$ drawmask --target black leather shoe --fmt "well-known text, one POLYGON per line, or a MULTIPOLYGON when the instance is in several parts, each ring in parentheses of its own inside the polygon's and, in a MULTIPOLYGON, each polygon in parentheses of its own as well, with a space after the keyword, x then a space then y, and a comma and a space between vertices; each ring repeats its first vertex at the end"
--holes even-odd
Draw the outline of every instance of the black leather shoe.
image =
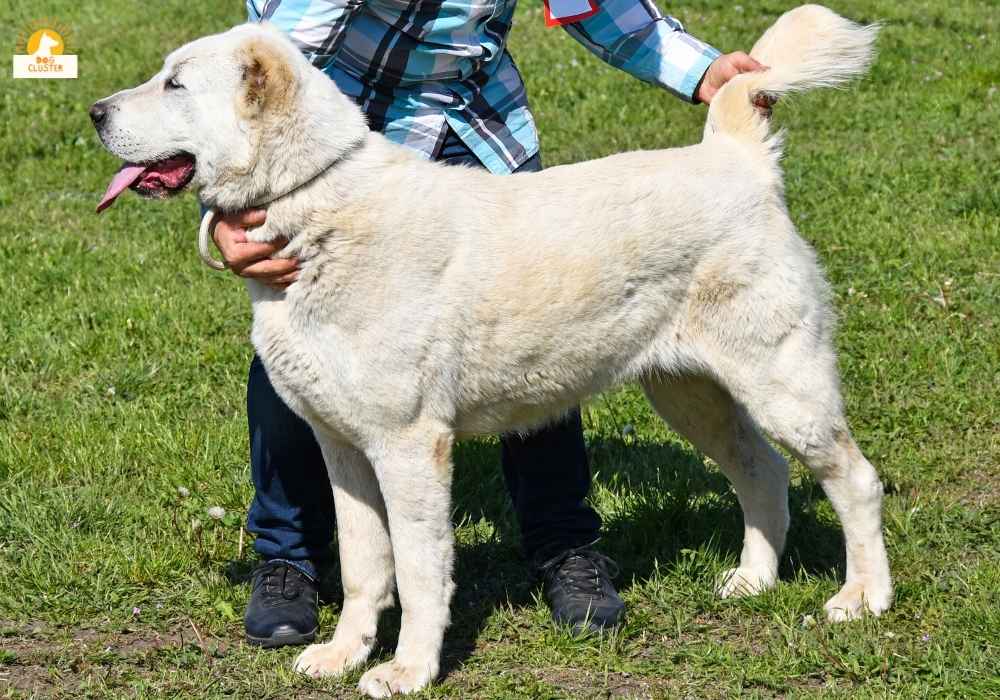
POLYGON ((567 550, 543 563, 539 568, 543 583, 543 594, 550 607, 556 622, 570 627, 575 634, 584 631, 599 632, 617 626, 623 620, 625 607, 611 581, 618 573, 617 565, 609 558, 586 546, 567 550))
POLYGON ((245 628, 247 640, 253 644, 268 648, 309 643, 314 640, 318 629, 318 583, 293 566, 283 561, 269 561, 257 567, 252 575, 252 593, 245 612, 245 628))

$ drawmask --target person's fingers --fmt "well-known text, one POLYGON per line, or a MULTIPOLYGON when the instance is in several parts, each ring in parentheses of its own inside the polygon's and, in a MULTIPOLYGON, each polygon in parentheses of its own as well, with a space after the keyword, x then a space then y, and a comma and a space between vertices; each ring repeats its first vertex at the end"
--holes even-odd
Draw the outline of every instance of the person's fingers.
POLYGON ((243 228, 224 220, 220 220, 214 226, 212 232, 212 237, 216 244, 221 250, 222 246, 246 242, 246 236, 243 228))
POLYGON ((296 282, 299 278, 300 272, 296 270, 296 272, 267 280, 264 282, 269 286, 279 289, 283 289, 296 282))
POLYGON ((246 228, 253 228, 262 224, 266 218, 266 210, 247 210, 225 215, 216 222, 212 232, 213 239, 219 247, 227 243, 244 243, 247 239, 245 234, 246 228))
POLYGON ((731 64, 739 73, 766 70, 766 67, 755 59, 743 52, 736 52, 730 55, 731 64))
POLYGON ((718 90, 732 79, 742 73, 766 70, 769 68, 744 52, 738 51, 718 57, 710 66, 703 79, 695 96, 698 101, 709 104, 718 90))
POLYGON ((266 219, 266 210, 260 209, 251 209, 233 213, 223 219, 242 228, 250 228, 262 225, 266 219))
POLYGON ((217 242, 224 261, 229 267, 238 272, 259 261, 270 258, 287 244, 287 239, 281 238, 270 242, 260 243, 247 241, 244 235, 241 242, 233 239, 223 239, 217 242))
POLYGON ((268 242, 256 242, 248 241, 244 239, 242 242, 235 242, 225 252, 230 252, 233 257, 247 264, 259 260, 270 257, 282 249, 288 242, 284 239, 278 239, 268 242))
POLYGON ((241 268, 238 272, 239 276, 265 280, 271 280, 297 272, 298 268, 298 259, 263 259, 241 268))
POLYGON ((250 209, 227 213, 219 217, 217 225, 233 228, 241 228, 254 227, 263 224, 266 219, 266 210, 260 209, 250 209))

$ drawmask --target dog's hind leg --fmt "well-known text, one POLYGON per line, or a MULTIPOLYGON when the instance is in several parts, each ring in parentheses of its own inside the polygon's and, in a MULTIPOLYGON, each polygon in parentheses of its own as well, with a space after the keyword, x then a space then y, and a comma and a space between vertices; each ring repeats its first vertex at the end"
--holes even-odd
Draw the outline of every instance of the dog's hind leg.
POLYGON ((733 393, 763 430, 807 465, 820 482, 843 526, 846 544, 846 583, 825 606, 829 619, 837 621, 859 617, 866 608, 877 615, 889 608, 892 598, 892 586, 881 524, 882 485, 875 470, 855 444, 844 417, 834 352, 823 335, 797 328, 775 349, 773 355, 762 362, 743 362, 733 375, 740 378, 733 393))
POLYGON ((744 540, 739 567, 725 572, 720 579, 718 593, 724 597, 757 593, 773 586, 777 582, 778 560, 783 549, 789 521, 787 504, 788 464, 764 439, 745 411, 722 389, 709 379, 687 375, 686 377, 652 378, 644 382, 645 393, 662 418, 703 452, 717 462, 734 487, 744 514, 744 540))
POLYGON ((400 633, 394 658, 367 671, 359 680, 359 689, 373 697, 386 697, 394 693, 416 692, 431 683, 438 674, 444 633, 449 621, 449 608, 454 587, 452 576, 454 544, 451 522, 450 496, 452 476, 452 432, 444 426, 433 424, 410 428, 404 435, 395 435, 372 459, 386 506, 396 570, 397 587, 402 613, 400 633))
POLYGON ((374 647, 379 616, 382 611, 393 604, 393 559, 385 510, 374 471, 365 456, 355 449, 318 436, 327 465, 333 489, 338 530, 339 553, 344 595, 344 604, 333 638, 327 643, 311 645, 299 655, 294 663, 295 670, 311 676, 331 676, 341 674, 365 661, 374 647))

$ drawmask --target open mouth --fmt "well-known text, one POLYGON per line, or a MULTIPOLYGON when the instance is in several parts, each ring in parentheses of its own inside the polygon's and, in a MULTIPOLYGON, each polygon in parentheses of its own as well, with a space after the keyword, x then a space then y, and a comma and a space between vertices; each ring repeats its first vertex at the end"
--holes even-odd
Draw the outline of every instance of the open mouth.
POLYGON ((121 193, 130 188, 145 197, 163 198, 180 192, 189 184, 195 173, 195 157, 186 153, 179 153, 164 159, 147 163, 124 163, 112 180, 96 209, 98 213, 110 206, 121 193))

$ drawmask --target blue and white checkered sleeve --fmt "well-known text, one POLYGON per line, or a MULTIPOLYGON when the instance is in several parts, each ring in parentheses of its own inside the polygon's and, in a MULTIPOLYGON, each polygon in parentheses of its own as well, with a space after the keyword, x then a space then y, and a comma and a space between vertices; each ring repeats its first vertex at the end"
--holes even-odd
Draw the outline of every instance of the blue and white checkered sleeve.
POLYGON ((252 22, 269 21, 288 35, 310 61, 322 69, 337 50, 352 15, 364 4, 365 0, 247 0, 248 19, 252 22))
POLYGON ((686 33, 681 23, 672 17, 664 16, 650 0, 597 0, 598 10, 594 15, 578 22, 565 25, 567 32, 604 61, 642 80, 665 88, 689 102, 695 102, 694 93, 704 74, 720 52, 711 46, 686 33))

